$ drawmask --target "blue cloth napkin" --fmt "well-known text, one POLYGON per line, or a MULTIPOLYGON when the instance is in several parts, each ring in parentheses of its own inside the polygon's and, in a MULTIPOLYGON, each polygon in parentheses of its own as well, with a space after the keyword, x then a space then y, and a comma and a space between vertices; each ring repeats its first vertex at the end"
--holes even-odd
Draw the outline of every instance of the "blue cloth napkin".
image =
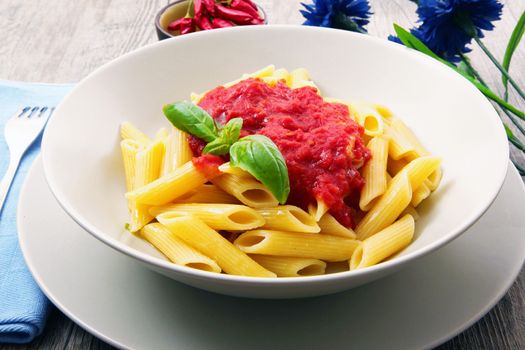
MULTIPOLYGON (((19 193, 25 178, 32 162, 40 150, 41 137, 39 137, 28 150, 21 162, 0 217, 0 343, 28 343, 41 333, 45 324, 50 303, 34 281, 24 261, 18 242, 16 219, 19 193)), ((9 152, 5 141, 4 130, 6 121, 21 108, 27 106, 56 106, 65 94, 71 89, 72 85, 36 84, 30 83, 12 82, 0 80, 0 179, 6 171, 9 160, 9 152)))

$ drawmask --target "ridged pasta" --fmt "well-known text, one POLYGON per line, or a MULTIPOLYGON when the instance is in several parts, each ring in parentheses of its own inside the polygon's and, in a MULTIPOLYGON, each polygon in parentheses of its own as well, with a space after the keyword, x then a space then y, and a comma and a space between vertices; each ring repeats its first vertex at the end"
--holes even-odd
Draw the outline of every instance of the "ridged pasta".
POLYGON ((121 132, 121 138, 125 140, 130 139, 135 141, 145 146, 151 142, 151 139, 141 131, 135 126, 129 122, 123 122, 121 125, 120 134, 121 132))
POLYGON ((329 213, 325 213, 318 222, 320 229, 320 233, 323 234, 337 236, 352 239, 356 239, 356 233, 351 229, 346 227, 341 224, 329 213))
POLYGON ((262 255, 250 255, 250 257, 262 266, 275 273, 279 277, 291 277, 312 276, 325 274, 327 264, 319 259, 276 256, 262 255))
POLYGON ((320 227, 311 215, 298 207, 289 205, 257 209, 257 212, 264 218, 265 222, 261 227, 265 229, 298 232, 316 233, 320 231, 320 227))
POLYGON ((224 174, 212 179, 212 183, 236 198, 242 203, 251 207, 256 208, 274 207, 278 205, 278 202, 273 195, 264 185, 252 178, 230 174, 224 174))
POLYGON ((201 252, 216 262, 226 273, 236 275, 259 277, 276 277, 275 273, 269 271, 257 263, 247 255, 231 243, 216 231, 212 229, 197 218, 190 216, 173 218, 165 218, 159 217, 159 222, 165 226, 173 233, 183 240, 188 244, 201 252))
POLYGON ((205 271, 220 273, 221 269, 215 261, 204 255, 190 246, 181 239, 175 235, 167 228, 159 223, 151 223, 142 228, 141 235, 167 257, 171 261, 179 265, 193 268, 205 271))
POLYGON ((354 249, 358 246, 359 242, 355 240, 334 236, 309 233, 303 233, 266 230, 253 230, 241 234, 233 243, 245 253, 297 257, 303 257, 319 259, 329 261, 342 261, 350 258, 354 249))
POLYGON ((383 194, 386 190, 387 186, 386 172, 388 156, 388 149, 389 141, 382 137, 375 137, 368 143, 367 147, 371 150, 372 157, 364 167, 362 171, 362 175, 365 181, 365 184, 361 190, 359 205, 360 209, 367 212, 371 207, 372 201, 383 194))
POLYGON ((355 250, 349 263, 351 270, 362 268, 374 265, 405 248, 412 240, 414 233, 414 220, 411 215, 406 215, 393 224, 389 226, 372 236, 364 240, 355 250))
POLYGON ((213 229, 218 230, 226 230, 241 231, 253 229, 263 226, 265 224, 265 220, 262 215, 252 208, 243 205, 233 204, 220 204, 216 203, 212 204, 196 203, 182 203, 158 207, 154 207, 149 210, 151 214, 159 219, 159 215, 163 218, 172 218, 189 215, 195 216, 201 220, 207 225, 213 229))
POLYGON ((196 169, 190 160, 184 165, 154 181, 133 191, 126 193, 126 197, 131 200, 134 200, 140 203, 152 205, 163 205, 202 185, 209 180, 200 172, 196 169))

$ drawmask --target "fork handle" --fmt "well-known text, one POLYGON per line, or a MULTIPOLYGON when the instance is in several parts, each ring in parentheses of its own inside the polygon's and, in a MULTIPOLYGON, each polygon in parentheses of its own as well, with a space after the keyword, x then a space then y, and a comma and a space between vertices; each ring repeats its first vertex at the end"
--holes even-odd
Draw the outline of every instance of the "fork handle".
POLYGON ((21 159, 21 156, 11 157, 7 170, 5 174, 0 183, 0 213, 1 213, 8 193, 15 175, 21 159))

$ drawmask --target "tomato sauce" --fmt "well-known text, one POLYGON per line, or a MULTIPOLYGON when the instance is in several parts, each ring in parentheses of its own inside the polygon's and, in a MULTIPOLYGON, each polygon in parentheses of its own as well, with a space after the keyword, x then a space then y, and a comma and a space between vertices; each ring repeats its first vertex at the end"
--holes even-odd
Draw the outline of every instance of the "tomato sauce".
MULTIPOLYGON (((306 87, 291 89, 281 82, 272 87, 258 79, 248 79, 227 88, 220 86, 208 92, 199 103, 218 123, 225 124, 232 118, 241 117, 243 121, 241 137, 253 134, 262 134, 272 139, 282 153, 288 168, 291 189, 288 202, 306 209, 309 204, 315 204, 319 198, 330 208, 330 213, 342 224, 348 227, 353 227, 354 204, 365 181, 357 169, 372 157, 363 142, 363 128, 350 118, 347 106, 342 104, 325 102, 313 87, 306 87)), ((190 145, 194 154, 201 154, 204 142, 191 136, 190 145)))

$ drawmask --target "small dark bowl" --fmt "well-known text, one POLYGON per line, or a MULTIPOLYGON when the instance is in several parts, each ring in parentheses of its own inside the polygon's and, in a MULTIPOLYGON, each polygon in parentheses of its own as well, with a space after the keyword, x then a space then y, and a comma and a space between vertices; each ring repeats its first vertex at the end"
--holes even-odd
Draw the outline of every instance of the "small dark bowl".
MULTIPOLYGON (((156 32, 159 40, 163 40, 180 35, 178 31, 168 31, 167 27, 169 23, 170 23, 186 15, 189 0, 177 0, 162 8, 158 13, 155 18, 155 22, 156 32)), ((262 8, 258 5, 256 5, 263 20, 264 24, 268 24, 266 14, 262 8)))

